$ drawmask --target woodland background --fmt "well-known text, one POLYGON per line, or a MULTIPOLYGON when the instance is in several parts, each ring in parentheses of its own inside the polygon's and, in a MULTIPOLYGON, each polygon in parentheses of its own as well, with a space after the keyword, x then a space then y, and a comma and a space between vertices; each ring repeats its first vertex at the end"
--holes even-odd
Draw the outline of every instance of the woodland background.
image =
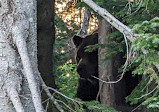
POLYGON ((159 0, 76 0, 22 0, 1 0, 0 3, 0 102, 0 112, 60 112, 83 112, 87 111, 92 112, 116 112, 120 111, 125 112, 159 112, 159 51, 159 16, 159 0), (90 52, 98 48, 99 76, 99 82, 100 90, 98 96, 100 98, 100 102, 96 101, 89 101, 85 102, 75 97, 76 92, 78 85, 78 79, 79 77, 76 71, 76 65, 74 57, 74 50, 75 48, 72 42, 73 35, 78 33, 84 21, 84 13, 89 10, 91 15, 86 35, 90 34, 98 29, 98 43, 89 47, 86 51, 90 52))
MULTIPOLYGON (((154 65, 158 62, 158 53, 157 55, 159 41, 157 29, 159 24, 158 21, 158 16, 157 18, 159 12, 157 7, 159 6, 159 2, 152 0, 129 0, 131 1, 123 0, 94 0, 95 3, 104 8, 108 11, 123 23, 133 29, 133 33, 142 34, 134 43, 128 42, 129 50, 134 56, 130 57, 130 61, 126 70, 132 72, 132 76, 138 76, 143 78, 127 98, 126 96, 126 101, 133 105, 135 104, 140 105, 138 107, 145 107, 151 112, 158 110, 158 75, 157 71, 158 71, 154 65), (142 53, 143 50, 148 50, 147 54, 142 53)), ((100 27, 102 19, 99 15, 87 6, 84 2, 76 3, 78 1, 69 1, 56 1, 55 6, 56 11, 55 15, 55 19, 56 37, 54 47, 54 74, 56 84, 60 91, 64 94, 72 98, 75 94, 77 85, 77 75, 74 68, 76 66, 74 60, 72 53, 72 48, 71 39, 72 35, 77 33, 80 28, 82 22, 84 11, 84 7, 90 9, 92 15, 89 26, 88 33, 90 33, 97 29, 102 30, 100 27)), ((93 46, 100 48, 104 46, 109 48, 109 50, 105 51, 105 58, 101 61, 105 60, 106 64, 111 57, 115 55, 119 55, 121 52, 125 54, 122 59, 118 59, 118 63, 123 63, 123 60, 126 60, 126 47, 124 37, 120 32, 110 26, 113 31, 108 35, 104 37, 110 42, 93 46)), ((121 74, 123 69, 122 65, 118 65, 118 73, 121 74)), ((95 102, 89 102, 93 104, 95 102)), ((133 81, 132 84, 133 87, 133 81)))

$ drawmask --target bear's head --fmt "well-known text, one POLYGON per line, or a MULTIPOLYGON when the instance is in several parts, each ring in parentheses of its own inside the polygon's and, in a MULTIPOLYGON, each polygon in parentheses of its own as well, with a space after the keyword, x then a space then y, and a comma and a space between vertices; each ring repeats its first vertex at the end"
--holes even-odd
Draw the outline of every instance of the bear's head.
POLYGON ((87 52, 85 51, 88 47, 89 45, 93 45, 98 43, 98 33, 94 33, 96 34, 89 35, 84 38, 82 38, 79 36, 75 35, 73 38, 74 45, 76 46, 76 57, 77 67, 77 71, 80 77, 81 78, 82 78, 86 79, 91 78, 92 74, 94 76, 98 76, 98 51, 97 49, 91 52, 87 52))

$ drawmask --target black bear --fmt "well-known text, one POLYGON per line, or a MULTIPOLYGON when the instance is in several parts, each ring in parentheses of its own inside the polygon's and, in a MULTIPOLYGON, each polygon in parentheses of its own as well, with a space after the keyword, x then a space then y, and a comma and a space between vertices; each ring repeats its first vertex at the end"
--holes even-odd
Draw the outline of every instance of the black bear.
MULTIPOLYGON (((97 49, 92 52, 85 52, 89 45, 93 45, 98 43, 98 33, 94 33, 90 35, 89 35, 84 38, 82 38, 79 36, 75 35, 72 40, 73 40, 74 44, 76 47, 76 53, 77 71, 80 77, 79 79, 77 92, 76 96, 82 100, 85 101, 95 100, 99 90, 99 81, 91 76, 95 76, 98 77, 98 49, 97 49)), ((126 103, 125 101, 125 97, 131 93, 134 88, 138 83, 138 77, 133 78, 130 72, 126 72, 124 78, 119 83, 115 84, 115 98, 117 109, 118 110, 123 111, 121 110, 125 110, 129 111, 129 108, 130 110, 132 109, 128 107, 130 106, 127 106, 128 108, 125 108, 126 103), (121 106, 123 106, 124 104, 124 107, 121 106)), ((119 52, 119 54, 113 57, 113 62, 112 60, 114 70, 113 71, 113 77, 117 77, 119 73, 118 72, 118 67, 120 67, 122 63, 123 57, 122 59, 123 54, 120 54, 119 52)))
POLYGON ((98 76, 98 50, 95 50, 91 52, 85 52, 85 51, 89 45, 93 45, 98 43, 98 33, 94 33, 94 34, 86 36, 85 38, 81 38, 80 36, 75 35, 73 38, 74 45, 76 46, 76 55, 77 69, 77 73, 78 73, 80 77, 79 79, 77 92, 76 96, 82 100, 85 101, 95 100, 99 89, 99 84, 98 80, 92 77, 93 76, 99 77, 98 76))

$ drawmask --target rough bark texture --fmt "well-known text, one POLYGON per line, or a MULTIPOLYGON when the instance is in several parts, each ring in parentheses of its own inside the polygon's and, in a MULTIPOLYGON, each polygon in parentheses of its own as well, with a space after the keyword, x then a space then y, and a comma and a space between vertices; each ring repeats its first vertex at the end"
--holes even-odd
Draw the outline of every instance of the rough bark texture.
POLYGON ((38 6, 38 67, 42 77, 46 84, 51 87, 55 87, 55 83, 53 77, 53 64, 52 60, 53 50, 53 45, 55 38, 54 20, 54 0, 38 0, 37 4, 38 6))
MULTIPOLYGON (((102 60, 106 58, 107 57, 103 54, 109 49, 107 48, 101 48, 103 49, 99 49, 99 59, 98 57, 99 61, 98 60, 99 64, 99 78, 100 78, 106 81, 110 81, 113 80, 112 67, 112 59, 107 60, 109 61, 103 62, 102 60), (100 62, 102 61, 102 63, 100 62)), ((99 85, 100 99, 102 104, 106 104, 108 106, 114 107, 115 102, 114 89, 114 84, 105 84, 101 82, 99 83, 100 87, 99 85)), ((111 32, 111 25, 107 22, 105 21, 107 20, 101 20, 99 23, 99 35, 98 33, 99 37, 98 42, 101 44, 107 44, 109 43, 109 39, 105 37, 111 32)))
MULTIPOLYGON (((40 72, 43 79, 47 86, 54 88, 55 88, 55 83, 53 75, 53 60, 52 62, 53 56, 53 46, 55 38, 54 18, 54 5, 55 1, 53 0, 37 0, 38 16, 38 35, 38 68, 40 72)), ((43 91, 42 95, 42 99, 43 101, 47 99, 48 97, 43 91)), ((50 104, 48 108, 48 112, 52 112, 52 104, 50 104)), ((47 101, 44 105, 45 107, 46 105, 47 101)))
MULTIPOLYGON (((124 111, 130 111, 134 108, 128 106, 125 101, 126 93, 126 87, 125 78, 123 78, 120 82, 113 84, 107 84, 102 82, 98 83, 100 84, 100 88, 99 93, 100 91, 100 97, 101 103, 106 105, 109 106, 116 108, 117 110, 124 111)), ((118 69, 124 62, 123 55, 121 54, 120 53, 115 56, 113 56, 106 61, 104 61, 102 60, 107 58, 105 54, 102 54, 106 52, 107 52, 109 48, 101 48, 103 49, 99 49, 99 78, 102 79, 107 82, 117 80, 119 77, 118 69)), ((105 37, 110 33, 111 33, 111 25, 103 19, 103 20, 99 22, 99 43, 104 44, 108 44, 112 41, 109 39, 105 37)))
MULTIPOLYGON (((25 66, 21 64, 21 59, 14 43, 18 44, 17 41, 18 43, 16 36, 19 35, 23 37, 23 40, 27 41, 27 46, 29 57, 31 61, 31 67, 33 70, 35 77, 39 73, 37 67, 37 57, 36 28, 36 4, 35 0, 32 1, 28 0, 23 1, 21 0, 1 0, 0 3, 1 3, 0 12, 0 88, 0 101, 4 103, 0 103, 0 112, 15 112, 15 110, 13 106, 14 105, 17 110, 17 111, 22 112, 24 107, 25 112, 35 112, 34 104, 33 104, 31 95, 30 90, 28 87, 28 81, 26 78, 26 70, 24 70, 25 66), (12 100, 16 98, 17 102, 12 100), (19 27, 15 27, 16 25, 20 25, 19 27), (17 22, 19 21, 20 23, 17 22)), ((20 48, 20 51, 23 51, 24 48, 20 48)), ((37 102, 37 104, 41 103, 42 102, 37 102)), ((40 109, 39 112, 41 112, 40 109)))

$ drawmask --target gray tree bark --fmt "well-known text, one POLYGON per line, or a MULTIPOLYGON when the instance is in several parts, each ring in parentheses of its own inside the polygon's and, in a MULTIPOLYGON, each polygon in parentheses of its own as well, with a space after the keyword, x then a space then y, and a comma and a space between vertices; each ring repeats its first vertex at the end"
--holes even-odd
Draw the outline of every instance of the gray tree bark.
POLYGON ((44 112, 43 108, 41 104, 41 99, 40 95, 38 79, 37 77, 39 73, 37 67, 37 44, 36 21, 36 2, 35 0, 29 1, 31 0, 1 0, 0 3, 0 58, 0 102, 4 102, 0 104, 0 112, 16 112, 14 111, 21 112, 44 112))

